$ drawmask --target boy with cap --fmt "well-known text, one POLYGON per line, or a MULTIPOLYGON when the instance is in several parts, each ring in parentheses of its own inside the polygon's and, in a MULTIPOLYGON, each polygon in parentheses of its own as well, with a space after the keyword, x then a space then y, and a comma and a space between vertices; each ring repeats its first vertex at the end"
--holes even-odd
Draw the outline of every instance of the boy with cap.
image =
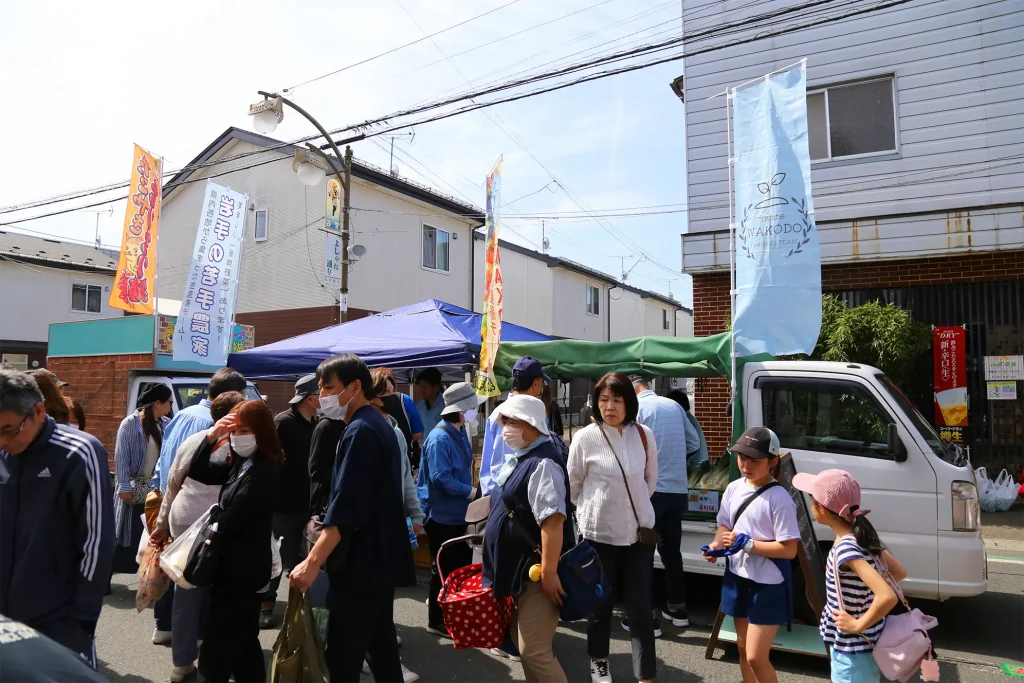
POLYGON ((764 427, 751 427, 745 431, 731 448, 743 477, 732 482, 725 491, 717 518, 718 527, 714 541, 703 549, 708 562, 715 562, 719 556, 728 558, 722 585, 721 610, 735 620, 742 678, 745 683, 774 683, 779 679, 769 661, 770 647, 780 625, 790 625, 792 608, 790 562, 796 555, 800 536, 795 504, 786 491, 773 477, 771 473, 779 458, 779 441, 774 432, 764 427))

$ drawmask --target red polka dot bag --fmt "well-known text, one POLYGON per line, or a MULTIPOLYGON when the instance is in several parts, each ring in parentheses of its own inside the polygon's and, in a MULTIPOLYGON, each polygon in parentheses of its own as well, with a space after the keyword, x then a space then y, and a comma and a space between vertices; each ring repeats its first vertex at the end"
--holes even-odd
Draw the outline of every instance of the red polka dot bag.
MULTIPOLYGON (((438 596, 438 602, 442 610, 445 625, 451 636, 456 649, 499 647, 503 643, 513 608, 511 597, 496 598, 491 588, 483 588, 483 582, 482 564, 478 563, 456 569, 447 576, 441 575, 442 588, 438 596)), ((450 540, 443 544, 437 553, 437 562, 440 569, 440 556, 445 546, 453 543, 482 538, 478 535, 469 535, 450 540)))

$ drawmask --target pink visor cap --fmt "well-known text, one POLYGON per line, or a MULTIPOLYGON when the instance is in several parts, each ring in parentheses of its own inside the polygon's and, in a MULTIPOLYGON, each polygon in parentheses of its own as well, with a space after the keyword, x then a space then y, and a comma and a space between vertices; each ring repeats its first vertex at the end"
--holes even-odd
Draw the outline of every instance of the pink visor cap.
POLYGON ((816 502, 847 521, 852 521, 855 517, 868 514, 871 510, 863 510, 859 508, 861 501, 861 489, 857 481, 846 471, 837 469, 827 469, 816 475, 797 473, 794 477, 792 483, 795 488, 811 495, 816 502))

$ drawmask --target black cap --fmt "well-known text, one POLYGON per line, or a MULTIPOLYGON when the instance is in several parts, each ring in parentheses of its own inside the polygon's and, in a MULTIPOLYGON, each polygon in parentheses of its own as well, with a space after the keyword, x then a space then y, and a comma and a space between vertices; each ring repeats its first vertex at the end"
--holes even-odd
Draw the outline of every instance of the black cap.
POLYGON ((163 402, 169 401, 172 396, 172 391, 167 385, 159 383, 153 383, 145 387, 139 396, 137 402, 138 408, 144 408, 158 401, 163 402))
POLYGON ((547 383, 551 382, 550 378, 544 373, 543 368, 540 362, 532 357, 528 356, 523 356, 516 361, 513 368, 513 375, 527 379, 541 379, 547 383))
POLYGON ((779 440, 775 433, 766 427, 758 426, 747 429, 729 450, 752 459, 767 459, 779 455, 779 440))
POLYGON ((297 404, 309 396, 315 394, 319 394, 319 386, 318 379, 316 374, 309 374, 298 380, 295 384, 295 396, 288 402, 291 404, 297 404))

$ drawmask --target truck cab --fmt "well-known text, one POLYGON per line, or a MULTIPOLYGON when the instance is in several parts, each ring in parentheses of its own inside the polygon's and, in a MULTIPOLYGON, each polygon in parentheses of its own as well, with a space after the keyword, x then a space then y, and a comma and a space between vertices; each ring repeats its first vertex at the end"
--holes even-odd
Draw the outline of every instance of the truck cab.
MULTIPOLYGON (((871 520, 881 538, 909 573, 902 585, 908 595, 933 599, 978 595, 987 589, 987 560, 980 530, 980 512, 974 475, 968 460, 945 442, 892 381, 879 370, 865 365, 814 361, 769 361, 747 363, 743 366, 742 387, 745 426, 764 425, 778 434, 781 450, 791 452, 797 471, 815 474, 829 468, 844 469, 852 474, 862 487, 862 509, 871 510, 871 520)), ((684 521, 682 547, 686 571, 722 574, 725 561, 708 564, 698 549, 710 539, 717 525, 710 521, 684 521)), ((830 528, 814 523, 818 541, 830 545, 834 539, 830 528)))
MULTIPOLYGON (((195 375, 153 374, 137 374, 133 373, 130 380, 127 402, 127 410, 126 414, 130 414, 138 408, 138 398, 148 385, 156 383, 168 386, 172 393, 172 411, 170 417, 176 415, 179 411, 196 404, 206 397, 210 376, 195 375)), ((261 400, 261 396, 256 388, 250 381, 246 383, 245 395, 248 400, 261 400)))

